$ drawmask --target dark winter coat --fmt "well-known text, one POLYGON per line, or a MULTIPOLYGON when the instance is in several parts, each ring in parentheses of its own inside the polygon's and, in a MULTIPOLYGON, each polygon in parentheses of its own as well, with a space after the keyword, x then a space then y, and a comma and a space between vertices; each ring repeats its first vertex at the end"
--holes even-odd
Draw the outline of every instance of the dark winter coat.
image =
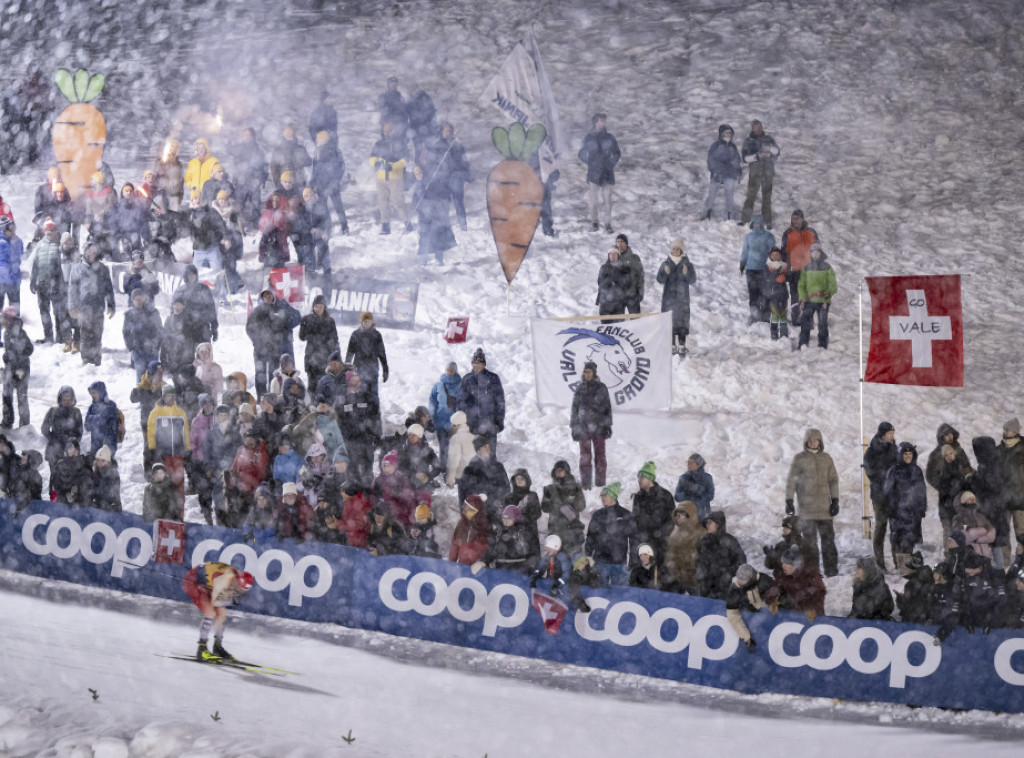
POLYGON ((120 421, 120 414, 115 402, 108 397, 105 383, 101 381, 95 381, 89 387, 89 392, 95 390, 98 394, 98 400, 91 403, 87 411, 84 424, 85 431, 89 432, 91 436, 91 453, 95 454, 103 445, 107 445, 112 451, 116 451, 118 444, 118 432, 120 421))
POLYGON ((619 504, 603 506, 592 515, 587 531, 585 546, 586 553, 598 564, 624 565, 635 553, 638 546, 636 523, 633 515, 619 504))
POLYGON ((94 464, 91 471, 90 498, 90 507, 111 512, 122 512, 120 485, 120 476, 116 461, 111 461, 109 465, 101 468, 94 464))
POLYGON ((57 404, 49 409, 39 430, 47 441, 45 456, 52 468, 55 462, 64 455, 65 445, 69 439, 81 440, 83 432, 83 422, 81 411, 74 405, 75 399, 74 390, 69 386, 62 386, 57 394, 57 404), (66 396, 71 397, 72 405, 68 407, 61 405, 61 399, 66 396))
POLYGON ((964 469, 973 472, 968 456, 959 443, 959 432, 948 423, 941 423, 936 434, 937 444, 929 455, 925 471, 926 482, 938 490, 944 461, 941 449, 944 444, 943 438, 948 434, 953 434, 953 440, 950 444, 956 452, 956 462, 964 469))
POLYGON ((497 526, 489 541, 488 547, 482 560, 490 567, 530 574, 535 570, 540 558, 538 547, 531 538, 530 531, 527 525, 520 521, 507 527, 501 524, 497 526))
POLYGON ((10 326, 3 330, 3 345, 4 349, 3 358, 4 367, 11 377, 17 378, 16 373, 21 372, 23 380, 28 378, 31 368, 31 356, 34 351, 34 346, 30 337, 25 333, 21 318, 14 318, 10 326))
POLYGON ((570 412, 570 428, 572 439, 577 441, 597 437, 606 439, 611 437, 613 420, 610 398, 607 388, 595 374, 591 381, 581 380, 575 389, 570 412))
POLYGON ((689 330, 690 316, 690 285, 696 281, 696 272, 688 257, 684 255, 677 264, 668 256, 659 267, 656 279, 658 283, 664 285, 662 297, 661 312, 667 312, 672 311, 673 328, 689 330))
POLYGON ((718 524, 718 530, 714 533, 709 532, 702 537, 699 544, 696 568, 696 576, 700 595, 709 598, 724 600, 728 591, 728 586, 740 565, 747 563, 744 551, 735 537, 727 532, 725 513, 714 510, 707 520, 715 520, 718 524))
POLYGON ((475 455, 464 469, 457 483, 460 503, 473 494, 482 494, 487 496, 485 507, 488 518, 495 524, 500 520, 500 513, 505 496, 511 491, 511 485, 505 468, 501 462, 492 457, 486 461, 475 455))
POLYGON ((646 568, 643 564, 638 562, 631 567, 628 582, 628 586, 655 590, 661 589, 662 576, 658 564, 652 561, 646 568))
POLYGON ((314 313, 310 313, 302 317, 299 328, 299 339, 306 342, 304 361, 307 367, 314 366, 322 372, 325 368, 331 354, 339 351, 339 342, 336 322, 326 308, 322 316, 318 316, 314 313))
POLYGON ((917 464, 917 451, 909 442, 902 442, 899 447, 899 460, 887 473, 883 491, 889 517, 890 539, 893 545, 901 552, 909 552, 909 549, 921 542, 921 522, 927 510, 927 493, 923 472, 917 464), (902 455, 907 451, 913 451, 913 460, 911 464, 904 463, 902 455))
POLYGON ((585 540, 585 528, 580 517, 587 508, 582 488, 574 476, 570 473, 567 462, 561 461, 556 464, 556 468, 561 465, 567 473, 560 479, 552 478, 552 482, 543 488, 541 507, 543 512, 549 514, 547 531, 560 537, 563 544, 563 552, 572 557, 577 556, 582 550, 585 540))
POLYGON ((417 211, 418 229, 418 255, 421 261, 433 257, 437 260, 442 260, 444 252, 455 247, 457 242, 451 227, 450 211, 451 201, 451 190, 442 177, 435 177, 432 181, 428 175, 421 180, 417 182, 413 191, 412 202, 417 211))
POLYGON ((280 186, 280 175, 287 170, 292 172, 296 187, 303 187, 306 181, 305 168, 311 165, 312 160, 307 150, 295 139, 290 140, 282 139, 271 156, 270 164, 271 180, 276 186, 280 186))
POLYGON ((896 442, 887 442, 884 438, 885 434, 894 427, 884 421, 879 427, 878 431, 871 440, 868 447, 863 456, 863 465, 864 471, 870 482, 870 499, 875 503, 885 506, 885 496, 884 492, 886 477, 889 471, 899 460, 896 442))
POLYGON ((819 615, 824 615, 824 603, 826 595, 826 588, 821 574, 814 563, 805 562, 802 566, 796 568, 792 574, 788 574, 780 567, 773 571, 775 585, 765 598, 766 602, 773 603, 777 601, 779 608, 804 613, 811 611, 819 615))
POLYGON ((660 563, 665 554, 666 542, 674 527, 672 516, 675 506, 671 492, 655 482, 646 493, 641 487, 633 496, 632 512, 636 523, 639 543, 646 543, 651 545, 655 552, 655 560, 660 563))
POLYGON ((931 567, 923 566, 914 573, 907 579, 902 592, 897 592, 895 597, 899 612, 901 621, 908 623, 925 624, 929 623, 930 608, 933 585, 933 573, 931 567))
POLYGON ((633 273, 626 263, 620 259, 615 261, 608 260, 600 267, 598 279, 598 293, 595 303, 601 306, 605 306, 605 311, 609 313, 624 313, 626 304, 632 287, 633 273))
POLYGON ((382 426, 378 401, 372 392, 361 385, 359 389, 354 391, 347 388, 334 399, 334 407, 337 413, 339 427, 349 449, 356 444, 376 446, 382 438, 382 426))
POLYGON ((408 540, 407 534, 403 526, 389 517, 383 525, 378 525, 371 514, 369 530, 367 537, 367 548, 375 552, 376 556, 399 555, 403 554, 408 540))
POLYGON ((534 553, 540 555, 540 543, 537 523, 542 514, 540 502, 537 494, 532 489, 532 481, 528 471, 524 468, 514 470, 510 481, 512 489, 504 498, 502 506, 515 505, 520 509, 520 523, 524 524, 527 530, 531 547, 534 553), (516 479, 522 476, 525 480, 525 484, 522 488, 516 484, 516 479))
POLYGON ((960 622, 960 587, 962 579, 958 576, 954 576, 951 581, 944 583, 933 583, 929 599, 928 623, 939 626, 936 636, 943 641, 960 622))
POLYGON ((1018 435, 1015 445, 1010 446, 1005 439, 999 443, 997 448, 1003 475, 1003 485, 1005 497, 1005 506, 1008 511, 1024 510, 1024 443, 1018 435))
POLYGON ((404 474, 414 483, 416 473, 422 473, 426 475, 428 480, 434 479, 442 470, 439 464, 437 455, 425 438, 421 438, 416 444, 412 444, 406 435, 401 444, 397 446, 396 451, 399 459, 398 470, 404 474))
POLYGON ((975 627, 982 629, 993 626, 1001 620, 1005 593, 1001 575, 989 567, 987 567, 975 576, 965 575, 960 585, 960 623, 964 626, 975 627))
POLYGON ((774 163, 781 151, 773 137, 763 132, 759 135, 752 131, 743 142, 741 150, 741 157, 744 163, 749 164, 756 162, 762 166, 762 176, 774 176, 774 163))
POLYGON ((872 620, 890 620, 895 607, 892 595, 886 583, 884 576, 872 557, 858 558, 857 565, 864 573, 864 578, 855 580, 853 586, 853 603, 849 618, 872 620))
POLYGON ((184 365, 190 365, 194 358, 195 344, 190 340, 186 330, 187 316, 184 311, 179 314, 172 312, 166 318, 163 327, 163 335, 160 347, 160 361, 164 367, 166 373, 174 372, 184 365))
POLYGON ((501 380, 496 373, 485 368, 479 372, 471 372, 464 376, 460 388, 457 409, 466 413, 468 427, 475 435, 486 434, 496 434, 504 429, 505 415, 505 396, 501 380))
POLYGON ((126 349, 134 355, 154 361, 159 356, 163 333, 163 326, 160 314, 152 304, 147 294, 146 301, 142 308, 131 307, 125 312, 122 330, 122 335, 126 349))
POLYGON ((271 362, 276 365, 282 354, 287 353, 293 356, 292 331, 301 321, 301 314, 287 302, 277 298, 270 304, 265 303, 261 297, 259 302, 248 317, 246 324, 246 333, 253 344, 255 359, 271 362))
POLYGON ((155 385, 147 372, 143 374, 138 383, 132 390, 130 396, 131 402, 140 404, 140 421, 143 431, 147 429, 150 414, 160 399, 164 382, 155 385))
POLYGON ((279 540, 294 539, 301 542, 313 539, 313 529, 315 520, 312 508, 303 496, 299 494, 293 504, 289 505, 279 498, 274 517, 276 533, 279 540))
POLYGON ((197 277, 196 281, 186 282, 179 287, 175 292, 171 299, 181 296, 185 304, 186 327, 190 340, 196 344, 217 340, 218 332, 218 317, 212 289, 198 279, 198 271, 191 264, 186 270, 186 277, 190 271, 195 273, 197 277))
POLYGON ((978 510, 989 519, 996 529, 997 537, 993 547, 1001 547, 1009 544, 1009 526, 1005 507, 1006 497, 1003 481, 1002 467, 997 446, 993 438, 985 436, 972 438, 972 445, 977 463, 977 473, 968 480, 969 487, 977 497, 979 506, 978 510))
POLYGON ((587 164, 587 182, 599 185, 615 185, 614 168, 621 157, 621 153, 615 137, 606 131, 592 131, 585 136, 581 149, 578 154, 579 160, 587 164))
POLYGON ((378 375, 378 362, 383 373, 383 380, 387 380, 389 371, 386 353, 382 336, 376 328, 371 326, 369 329, 357 328, 350 337, 347 348, 345 362, 353 364, 365 383, 375 383, 378 375))
POLYGON ((411 483, 403 473, 396 471, 390 474, 380 473, 373 483, 373 498, 375 505, 386 504, 390 512, 396 521, 403 526, 413 522, 417 499, 411 483))
POLYGON ((115 309, 114 290, 110 270, 105 264, 97 259, 91 264, 81 260, 72 265, 68 288, 68 304, 69 312, 91 309, 101 310, 106 308, 115 309))
POLYGON ((51 486, 56 492, 58 501, 71 506, 90 507, 92 478, 88 459, 80 454, 72 456, 64 456, 57 461, 51 475, 51 486))
POLYGON ((711 176, 711 181, 720 183, 727 179, 738 180, 742 175, 742 165, 739 152, 734 142, 722 140, 722 135, 726 129, 726 125, 722 125, 719 129, 719 139, 714 142, 709 149, 707 157, 707 167, 711 176))
POLYGON ((698 520, 703 521, 711 513, 711 504, 715 496, 714 481, 712 475, 705 470, 705 463, 701 460, 696 471, 686 471, 679 477, 674 495, 675 502, 692 501, 697 505, 697 514, 698 520))

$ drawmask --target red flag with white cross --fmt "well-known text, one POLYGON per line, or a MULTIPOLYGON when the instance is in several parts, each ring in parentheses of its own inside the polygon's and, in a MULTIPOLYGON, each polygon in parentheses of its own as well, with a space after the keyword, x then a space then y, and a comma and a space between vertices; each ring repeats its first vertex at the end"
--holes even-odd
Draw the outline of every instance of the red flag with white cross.
POLYGON ((469 317, 449 317, 444 336, 447 343, 462 343, 466 342, 468 331, 469 317))
POLYGON ((929 386, 963 386, 964 357, 963 344, 963 325, 960 276, 956 275, 934 276, 866 277, 871 301, 871 334, 869 356, 864 378, 867 382, 929 386))
POLYGON ((274 292, 276 297, 290 303, 301 302, 305 300, 304 283, 304 266, 298 265, 271 269, 268 277, 269 283, 274 292))
POLYGON ((185 559, 185 549, 186 525, 182 522, 160 519, 154 521, 153 529, 154 561, 158 563, 183 564, 185 559))
POLYGON ((545 627, 545 631, 552 636, 557 634, 564 619, 568 612, 568 606, 561 601, 551 596, 534 589, 531 592, 531 605, 540 615, 545 627))

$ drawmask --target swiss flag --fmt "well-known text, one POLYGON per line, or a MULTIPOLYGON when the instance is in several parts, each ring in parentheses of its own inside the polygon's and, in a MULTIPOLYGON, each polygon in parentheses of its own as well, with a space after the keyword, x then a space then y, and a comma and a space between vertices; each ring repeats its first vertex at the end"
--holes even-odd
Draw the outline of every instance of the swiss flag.
POLYGON ((271 269, 268 279, 269 283, 277 298, 282 299, 290 303, 301 302, 305 299, 304 284, 304 266, 299 265, 271 269))
POLYGON ((540 615, 545 627, 545 631, 552 636, 557 634, 568 611, 568 606, 556 598, 534 589, 531 592, 531 605, 540 615))
POLYGON ((186 527, 183 522, 159 519, 154 522, 153 529, 154 561, 158 563, 183 564, 185 557, 185 547, 186 527))
POLYGON ((469 317, 449 317, 444 336, 447 343, 462 343, 466 342, 468 331, 469 317))
POLYGON ((963 386, 963 326, 960 276, 956 275, 934 276, 872 277, 866 278, 871 300, 871 332, 869 356, 864 378, 867 382, 929 386, 963 386))

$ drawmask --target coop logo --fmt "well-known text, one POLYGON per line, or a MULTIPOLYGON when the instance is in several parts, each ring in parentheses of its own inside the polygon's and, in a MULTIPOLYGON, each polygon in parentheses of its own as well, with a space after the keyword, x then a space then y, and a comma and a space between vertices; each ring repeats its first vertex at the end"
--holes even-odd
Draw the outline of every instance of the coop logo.
POLYGON ((289 606, 301 606, 305 598, 318 598, 324 596, 333 584, 333 572, 327 560, 318 555, 305 555, 297 561, 286 551, 275 549, 267 550, 259 554, 249 545, 234 543, 225 546, 221 540, 208 539, 200 542, 193 551, 191 565, 196 566, 211 560, 229 563, 236 557, 242 557, 243 563, 242 570, 253 574, 259 587, 269 592, 279 592, 287 590, 289 606), (310 577, 310 569, 314 569, 312 582, 306 582, 310 577))
POLYGON ((769 639, 769 655, 776 664, 785 668, 797 668, 806 666, 818 671, 830 671, 845 663, 858 673, 874 675, 889 670, 889 687, 903 689, 908 678, 921 678, 929 676, 936 671, 941 661, 941 648, 933 645, 931 635, 918 631, 905 632, 893 639, 882 630, 871 627, 861 627, 847 635, 837 627, 827 624, 816 624, 810 627, 796 622, 784 622, 775 627, 769 639), (911 663, 908 652, 915 645, 920 646, 922 655, 915 656, 920 662, 911 663), (794 654, 786 650, 787 645, 791 650, 795 645, 786 641, 792 637, 799 637, 798 652, 794 654), (873 651, 865 657, 863 648, 866 641, 872 642, 873 651), (829 645, 818 645, 821 639, 828 639, 829 645))
POLYGON ((582 373, 585 363, 594 362, 597 367, 596 373, 607 388, 615 404, 619 406, 638 397, 644 390, 650 378, 651 364, 643 338, 627 327, 615 324, 600 326, 593 329, 573 327, 559 331, 557 335, 568 335, 561 348, 559 366, 562 380, 574 391, 582 380, 582 373))
POLYGON ((575 630, 581 638, 594 642, 610 642, 625 647, 633 647, 645 641, 657 651, 674 655, 688 649, 687 666, 692 669, 701 669, 704 661, 717 661, 727 659, 737 650, 739 639, 724 616, 716 615, 701 616, 695 623, 683 610, 669 607, 660 608, 652 614, 639 604, 632 602, 611 603, 607 598, 592 596, 587 601, 591 608, 590 614, 577 613, 575 617, 575 630), (716 633, 715 638, 721 638, 717 646, 710 645, 709 632, 714 628, 720 629, 720 635, 716 633), (628 623, 623 624, 623 619, 629 619, 628 623), (628 632, 622 632, 624 625, 628 632))
POLYGON ((386 607, 397 612, 415 612, 428 617, 436 616, 446 611, 456 620, 469 623, 483 619, 482 635, 493 638, 499 629, 517 627, 526 620, 530 606, 530 599, 522 588, 508 584, 499 584, 489 591, 480 581, 467 577, 460 577, 449 583, 440 575, 430 572, 419 572, 411 577, 408 569, 397 567, 387 570, 381 577, 378 586, 379 597, 386 607), (470 602, 468 607, 462 606, 464 598, 470 602), (502 602, 509 597, 511 602, 502 602))

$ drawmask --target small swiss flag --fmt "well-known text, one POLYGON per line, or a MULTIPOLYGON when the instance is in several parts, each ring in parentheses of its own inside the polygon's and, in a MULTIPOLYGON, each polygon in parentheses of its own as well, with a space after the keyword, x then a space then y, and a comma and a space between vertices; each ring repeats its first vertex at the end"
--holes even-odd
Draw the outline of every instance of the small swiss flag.
POLYGON ((468 331, 469 317, 450 317, 447 323, 444 337, 447 343, 462 343, 466 342, 468 331))
POLYGON ((556 598, 534 589, 531 592, 531 605, 540 615, 545 627, 545 631, 552 636, 557 634, 568 611, 568 606, 556 598))
POLYGON ((290 303, 301 302, 305 300, 304 283, 304 266, 298 265, 271 269, 268 278, 276 297, 290 303))
POLYGON ((183 564, 185 557, 185 547, 186 527, 183 522, 159 519, 154 522, 153 529, 154 561, 158 563, 183 564))

